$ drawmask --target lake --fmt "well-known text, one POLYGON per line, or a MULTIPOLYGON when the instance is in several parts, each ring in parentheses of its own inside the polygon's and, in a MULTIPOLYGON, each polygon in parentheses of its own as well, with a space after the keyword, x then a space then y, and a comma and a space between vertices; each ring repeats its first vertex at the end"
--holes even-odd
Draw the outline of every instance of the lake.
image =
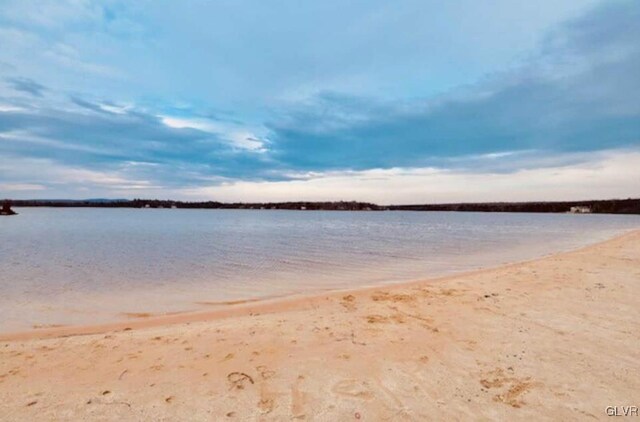
POLYGON ((213 309, 201 303, 306 294, 328 290, 393 283, 443 275, 533 258, 590 244, 640 226, 640 216, 429 212, 341 212, 262 210, 225 210, 21 208, 19 216, 0 219, 0 331, 12 331, 56 324, 93 324, 126 318, 124 313, 146 312, 159 313, 213 309))

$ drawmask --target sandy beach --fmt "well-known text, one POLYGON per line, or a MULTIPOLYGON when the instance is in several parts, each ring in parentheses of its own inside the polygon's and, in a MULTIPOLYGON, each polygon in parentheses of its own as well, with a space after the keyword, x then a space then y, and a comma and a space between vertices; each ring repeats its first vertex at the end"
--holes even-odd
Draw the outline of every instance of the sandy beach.
POLYGON ((233 304, 210 312, 161 316, 131 315, 129 322, 93 327, 56 327, 15 334, 0 334, 0 421, 44 420, 323 420, 563 420, 606 419, 606 406, 640 406, 640 307, 640 230, 602 243, 541 259, 444 278, 300 298, 233 304))

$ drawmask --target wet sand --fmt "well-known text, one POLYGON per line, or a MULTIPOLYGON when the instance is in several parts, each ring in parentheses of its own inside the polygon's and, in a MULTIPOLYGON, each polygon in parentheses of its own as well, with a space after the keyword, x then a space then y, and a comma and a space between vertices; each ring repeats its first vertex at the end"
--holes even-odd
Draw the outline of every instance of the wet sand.
POLYGON ((23 333, 0 335, 0 420, 369 420, 553 420, 606 419, 605 407, 640 405, 640 306, 640 230, 606 242, 529 262, 433 280, 307 297, 235 304, 200 314, 130 315, 130 321, 95 327, 50 327, 23 333))

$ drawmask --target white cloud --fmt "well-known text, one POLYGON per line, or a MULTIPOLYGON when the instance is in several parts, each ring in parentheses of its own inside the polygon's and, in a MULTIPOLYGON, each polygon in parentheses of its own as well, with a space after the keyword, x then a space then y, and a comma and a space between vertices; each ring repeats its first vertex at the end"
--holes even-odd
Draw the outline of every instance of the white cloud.
POLYGON ((203 119, 187 118, 182 118, 167 116, 160 116, 163 123, 167 126, 180 129, 185 128, 190 128, 199 130, 207 132, 217 132, 219 129, 212 121, 203 119))
POLYGON ((85 168, 63 165, 48 159, 9 157, 4 157, 0 162, 0 175, 7 181, 0 185, 0 190, 15 191, 32 191, 36 190, 46 192, 45 197, 60 197, 60 192, 64 192, 63 197, 76 197, 75 192, 89 191, 104 194, 119 192, 146 190, 151 192, 162 187, 129 173, 127 166, 113 170, 94 170, 85 168))
POLYGON ((258 139, 254 133, 248 131, 244 131, 232 131, 227 133, 227 137, 231 140, 235 146, 243 149, 250 150, 256 152, 266 152, 265 141, 258 139))
POLYGON ((640 197, 640 151, 610 151, 605 153, 594 153, 589 161, 578 164, 520 170, 512 173, 478 173, 436 169, 437 168, 371 170, 356 172, 338 172, 319 174, 309 174, 307 179, 270 182, 256 182, 246 181, 230 182, 217 186, 181 190, 182 194, 191 199, 212 199, 226 201, 278 201, 301 200, 357 200, 388 204, 505 201, 560 200, 594 199, 640 197))
POLYGON ((198 130, 216 135, 227 141, 235 147, 239 149, 257 152, 266 152, 266 141, 256 134, 257 130, 253 130, 240 125, 224 122, 215 121, 210 119, 198 118, 189 118, 166 116, 159 116, 162 122, 167 126, 180 129, 187 128, 198 130))
POLYGON ((0 112, 15 112, 24 111, 25 109, 21 107, 11 105, 3 104, 0 103, 0 112))
POLYGON ((16 191, 37 191, 44 190, 47 188, 43 185, 38 184, 20 183, 10 183, 6 184, 0 184, 0 190, 5 191, 11 192, 16 191))
POLYGON ((122 106, 110 104, 100 104, 98 105, 102 110, 116 114, 126 114, 129 110, 133 109, 133 105, 128 105, 122 106))

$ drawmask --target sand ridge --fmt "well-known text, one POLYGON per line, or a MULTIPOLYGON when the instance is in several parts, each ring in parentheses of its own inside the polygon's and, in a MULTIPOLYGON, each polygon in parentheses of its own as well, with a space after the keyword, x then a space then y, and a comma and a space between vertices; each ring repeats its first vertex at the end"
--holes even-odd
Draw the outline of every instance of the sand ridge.
POLYGON ((534 261, 435 280, 333 293, 298 299, 243 304, 221 313, 135 318, 120 325, 95 328, 61 327, 47 329, 43 339, 22 333, 3 337, 0 343, 0 420, 350 420, 547 420, 606 419, 606 405, 639 405, 640 313, 636 300, 640 292, 640 230, 603 243, 534 261))

